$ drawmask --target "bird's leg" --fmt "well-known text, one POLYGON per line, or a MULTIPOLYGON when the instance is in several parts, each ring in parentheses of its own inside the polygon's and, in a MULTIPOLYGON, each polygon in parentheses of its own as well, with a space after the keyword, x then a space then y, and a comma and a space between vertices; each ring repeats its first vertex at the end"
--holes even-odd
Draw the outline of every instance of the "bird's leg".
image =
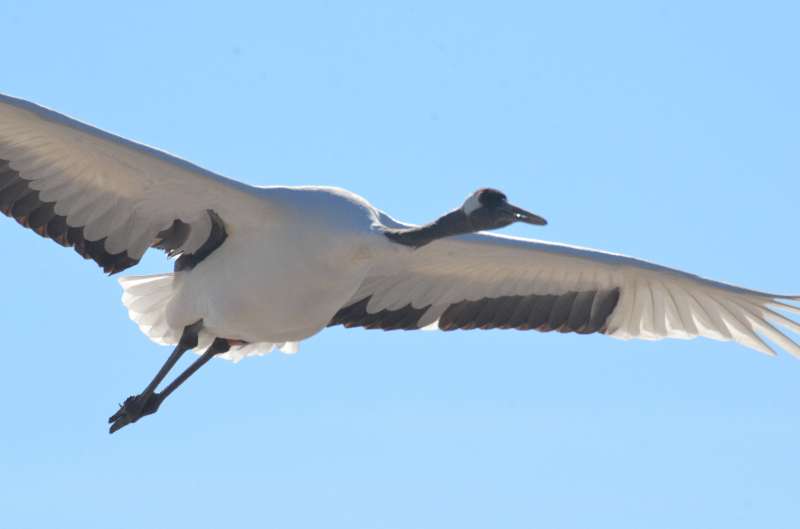
POLYGON ((155 397, 155 390, 185 352, 197 346, 199 333, 202 328, 202 320, 185 327, 176 347, 146 388, 138 395, 129 397, 115 414, 110 417, 108 422, 112 424, 110 431, 112 433, 126 425, 135 422, 142 416, 153 413, 158 409, 159 399, 155 397))
POLYGON ((129 424, 135 422, 143 416, 155 413, 164 399, 168 396, 201 367, 216 355, 227 352, 231 345, 227 339, 216 338, 206 351, 160 392, 151 391, 149 395, 142 394, 127 399, 120 410, 108 420, 112 423, 110 434, 129 424))
POLYGON ((228 351, 232 345, 229 340, 221 338, 216 338, 209 348, 187 368, 158 394, 161 402, 168 396, 209 360, 218 354, 222 354, 228 351))

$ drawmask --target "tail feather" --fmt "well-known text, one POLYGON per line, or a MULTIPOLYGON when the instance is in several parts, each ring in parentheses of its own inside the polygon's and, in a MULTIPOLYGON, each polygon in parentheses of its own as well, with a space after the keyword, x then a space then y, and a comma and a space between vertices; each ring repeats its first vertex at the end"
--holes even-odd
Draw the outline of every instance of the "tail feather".
POLYGON ((156 343, 165 344, 176 344, 180 337, 181 330, 170 328, 167 322, 166 313, 169 302, 173 295, 174 273, 143 276, 132 276, 119 278, 119 282, 124 290, 122 301, 128 310, 129 316, 139 327, 141 331, 156 343))
MULTIPOLYGON (((122 301, 128 310, 129 316, 139 327, 141 331, 153 341, 160 344, 168 345, 177 344, 183 329, 170 327, 167 320, 167 310, 170 302, 175 294, 175 273, 153 275, 123 277, 118 280, 124 290, 122 301)), ((236 362, 247 356, 259 356, 277 349, 290 354, 297 351, 297 342, 274 343, 260 342, 234 346, 226 353, 218 356, 236 362)), ((196 352, 207 349, 215 337, 201 331, 196 352)))

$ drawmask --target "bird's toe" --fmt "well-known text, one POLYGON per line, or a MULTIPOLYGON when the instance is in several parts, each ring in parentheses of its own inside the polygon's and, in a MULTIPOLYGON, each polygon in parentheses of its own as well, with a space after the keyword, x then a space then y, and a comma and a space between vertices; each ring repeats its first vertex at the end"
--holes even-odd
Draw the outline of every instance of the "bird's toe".
POLYGON ((111 425, 109 432, 113 433, 118 430, 127 425, 136 422, 142 417, 156 412, 161 402, 161 398, 158 393, 154 393, 146 397, 140 395, 128 397, 120 407, 118 411, 111 416, 108 421, 111 425))

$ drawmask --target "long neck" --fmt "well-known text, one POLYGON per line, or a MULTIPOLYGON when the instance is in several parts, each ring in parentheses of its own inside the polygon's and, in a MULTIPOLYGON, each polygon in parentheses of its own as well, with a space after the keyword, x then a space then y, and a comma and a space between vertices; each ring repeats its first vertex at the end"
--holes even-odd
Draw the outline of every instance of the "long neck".
POLYGON ((475 230, 470 223, 468 218, 461 209, 457 209, 443 216, 431 223, 416 228, 396 229, 388 228, 384 230, 387 237, 394 242, 408 246, 417 248, 425 245, 433 241, 444 237, 473 232, 475 230))

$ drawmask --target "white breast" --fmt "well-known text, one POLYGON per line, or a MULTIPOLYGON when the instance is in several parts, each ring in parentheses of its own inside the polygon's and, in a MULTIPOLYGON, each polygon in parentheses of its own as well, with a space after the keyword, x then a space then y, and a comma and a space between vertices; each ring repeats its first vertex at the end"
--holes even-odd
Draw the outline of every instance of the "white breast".
POLYGON ((377 214, 364 200, 348 192, 327 188, 263 188, 264 199, 280 204, 281 221, 247 229, 232 230, 224 244, 191 272, 177 278, 176 293, 167 311, 169 326, 179 328, 203 318, 206 329, 214 335, 254 342, 275 342, 298 341, 313 335, 328 324, 332 315, 350 299, 366 275, 374 251, 390 247, 384 236, 372 230, 377 214))

